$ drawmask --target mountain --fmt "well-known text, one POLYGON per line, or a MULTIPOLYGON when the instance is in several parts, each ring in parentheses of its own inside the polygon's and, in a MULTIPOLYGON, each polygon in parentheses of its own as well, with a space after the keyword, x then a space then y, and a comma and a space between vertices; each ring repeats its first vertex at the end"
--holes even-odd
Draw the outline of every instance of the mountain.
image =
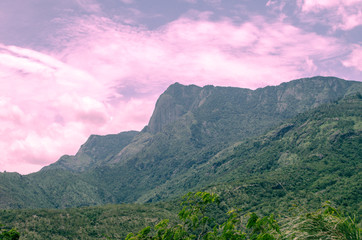
MULTIPOLYGON (((184 151, 177 155, 182 155, 199 150, 210 145, 217 145, 222 147, 234 141, 261 134, 270 127, 301 112, 327 102, 337 100, 353 89, 357 82, 347 81, 336 78, 315 77, 311 79, 301 79, 282 84, 279 86, 262 88, 255 90, 225 87, 206 86, 202 88, 194 85, 186 86, 176 83, 172 85, 159 97, 154 111, 148 124, 143 131, 134 138, 134 132, 127 139, 124 132, 115 137, 125 137, 126 141, 117 148, 112 148, 107 142, 104 150, 108 156, 106 162, 123 164, 141 152, 149 152, 144 148, 160 148, 156 142, 170 141, 185 141, 176 145, 189 145, 186 152, 184 151), (172 139, 166 140, 168 134, 172 139), (133 140, 131 145, 127 140, 133 140)), ((82 154, 82 147, 75 157, 69 156, 64 156, 54 165, 49 166, 44 169, 64 168, 69 169, 65 161, 71 165, 78 164, 83 167, 92 154, 82 154)), ((102 165, 107 164, 102 160, 93 158, 92 162, 102 165)), ((75 166, 72 170, 81 170, 75 166)), ((165 152, 164 145, 161 152, 165 152)), ((152 158, 156 157, 152 152, 152 158)), ((107 136, 110 141, 114 140, 107 136)))
POLYGON ((339 101, 321 106, 298 115, 260 136, 239 142, 221 151, 205 163, 197 166, 184 174, 180 175, 164 184, 143 198, 159 200, 158 196, 165 198, 178 195, 184 191, 203 189, 219 193, 229 205, 242 207, 245 211, 250 210, 262 209, 267 212, 272 211, 287 212, 293 205, 317 208, 323 202, 329 200, 349 211, 358 213, 357 216, 362 216, 360 201, 362 194, 362 174, 360 170, 362 166, 362 95, 346 97, 339 101))
MULTIPOLYGON (((360 82, 348 81, 332 77, 316 77, 296 80, 276 86, 262 88, 254 90, 228 87, 217 87, 211 86, 199 87, 194 85, 186 86, 177 83, 172 85, 160 96, 148 125, 140 132, 130 132, 106 136, 91 136, 75 156, 64 156, 57 162, 36 173, 24 176, 14 173, 0 173, 0 208, 7 208, 62 208, 126 202, 150 202, 170 199, 193 189, 207 188, 213 185, 224 196, 235 185, 250 181, 250 186, 257 186, 255 194, 262 202, 274 196, 260 196, 259 193, 268 190, 265 186, 280 190, 285 184, 283 179, 280 186, 271 180, 276 173, 282 177, 299 175, 292 173, 308 163, 308 159, 320 158, 330 163, 328 156, 335 158, 346 156, 344 161, 348 169, 358 166, 358 154, 360 141, 361 115, 352 115, 360 112, 361 102, 358 94, 362 88, 360 82), (314 125, 314 117, 326 118, 328 112, 319 110, 328 105, 337 115, 327 117, 333 119, 342 119, 345 124, 339 125, 338 121, 330 125, 326 125, 321 136, 312 131, 306 131, 296 139, 289 136, 292 132, 296 138, 305 128, 318 129, 319 125, 314 125), (346 141, 353 138, 354 154, 348 153, 348 146, 338 153, 340 139, 346 141), (344 135, 345 125, 354 130, 353 135, 344 135), (295 145, 289 149, 282 148, 295 141, 295 145), (312 146, 320 146, 322 153, 317 152, 312 146), (331 138, 336 140, 327 145, 322 145, 331 138), (305 137, 309 140, 308 144, 300 140, 305 137), (313 116, 312 111, 322 112, 313 116), (326 130, 334 129, 332 134, 326 130), (284 171, 292 171, 284 175, 284 171)), ((313 192, 318 185, 312 185, 325 168, 321 167, 314 172, 302 171, 311 181, 313 192)), ((351 176, 346 175, 338 176, 347 184, 356 179, 354 172, 351 176)), ((237 186, 234 192, 246 195, 252 188, 237 186)), ((260 206, 261 202, 249 200, 248 207, 260 206)), ((337 181, 333 186, 338 186, 336 192, 346 186, 337 181)), ((337 170, 332 168, 331 177, 337 170)), ((286 183, 295 181, 286 178, 286 183)), ((330 167, 336 165, 332 160, 330 167)))
MULTIPOLYGON (((280 123, 258 136, 249 138, 236 142, 220 151, 205 162, 191 167, 182 173, 176 175, 140 197, 138 202, 151 201, 156 203, 110 205, 91 207, 56 209, 34 209, 0 210, 0 222, 18 229, 23 239, 77 239, 81 237, 88 239, 102 239, 106 236, 113 239, 123 239, 130 232, 136 232, 148 225, 153 225, 164 217, 174 222, 181 207, 178 202, 170 201, 188 191, 202 191, 217 192, 220 196, 220 209, 240 208, 243 213, 256 212, 263 216, 275 213, 277 220, 290 219, 300 212, 311 211, 319 208, 327 199, 345 211, 355 214, 356 222, 361 222, 362 211, 360 202, 362 190, 362 178, 361 174, 362 160, 361 144, 362 140, 362 95, 355 92, 349 93, 339 100, 316 107, 299 114, 280 123)), ((18 186, 18 200, 35 190, 30 184, 26 185, 27 181, 44 185, 41 189, 53 189, 51 202, 56 203, 62 208, 67 206, 60 203, 68 201, 69 206, 80 205, 83 198, 83 203, 101 204, 107 202, 99 191, 105 193, 108 186, 118 181, 121 167, 103 168, 98 167, 91 171, 76 172, 63 169, 48 169, 33 175, 34 179, 12 173, 0 174, 0 183, 4 183, 4 179, 8 179, 5 185, 18 186), (23 185, 18 185, 21 178, 23 185), (66 190, 60 187, 66 185, 66 190)), ((221 218, 216 210, 212 215, 217 219, 221 218)), ((38 201, 46 202, 46 198, 40 199, 38 194, 38 201)), ((34 200, 26 204, 35 204, 34 200)), ((16 196, 12 195, 9 200, 16 196)))

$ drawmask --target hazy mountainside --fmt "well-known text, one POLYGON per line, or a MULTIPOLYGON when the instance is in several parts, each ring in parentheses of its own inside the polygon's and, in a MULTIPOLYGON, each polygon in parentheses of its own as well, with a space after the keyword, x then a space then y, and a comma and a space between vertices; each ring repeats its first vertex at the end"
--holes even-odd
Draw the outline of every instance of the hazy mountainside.
POLYGON ((111 158, 131 142, 132 140, 138 133, 137 131, 131 131, 127 132, 122 132, 118 134, 112 134, 104 136, 92 135, 88 139, 85 144, 83 144, 75 156, 64 155, 56 162, 50 165, 43 168, 42 170, 55 169, 65 169, 73 171, 84 171, 91 168, 102 165, 107 164, 107 161, 111 158))
MULTIPOLYGON (((296 116, 269 130, 265 134, 238 142, 224 149, 204 163, 192 166, 182 174, 178 174, 141 197, 140 201, 149 200, 153 201, 170 199, 191 190, 204 190, 219 193, 222 209, 241 208, 244 213, 254 211, 262 215, 275 214, 279 213, 283 216, 290 216, 301 210, 311 210, 319 208, 324 201, 329 200, 344 210, 356 214, 357 222, 361 220, 362 214, 361 202, 362 194, 362 151, 360 147, 362 142, 362 94, 348 96, 329 104, 325 104, 296 116)), ((17 227, 24 239, 77 239, 81 236, 86 239, 105 239, 105 236, 116 238, 125 237, 128 232, 134 232, 148 225, 153 225, 161 218, 176 219, 176 213, 181 207, 175 202, 158 201, 157 204, 136 205, 102 206, 98 207, 56 210, 25 209, 17 210, 0 210, 0 221, 7 226, 17 227)), ((69 187, 77 187, 61 193, 53 192, 62 201, 67 201, 67 198, 73 197, 73 204, 81 203, 73 195, 69 195, 71 191, 78 193, 82 190, 84 195, 78 197, 102 201, 101 194, 93 196, 94 192, 110 187, 111 183, 122 178, 119 174, 121 167, 101 168, 85 173, 69 173, 69 171, 51 170, 49 172, 60 176, 50 177, 46 170, 35 175, 39 183, 45 177, 43 184, 48 181, 48 188, 61 189, 54 180, 62 177, 62 182, 69 187), (89 184, 97 189, 89 189, 79 182, 87 180, 89 184)), ((215 211, 212 215, 219 220, 219 212, 215 211)), ((7 174, 14 177, 21 178, 21 175, 7 174)))
MULTIPOLYGON (((195 86, 172 85, 161 95, 148 125, 140 132, 131 132, 105 136, 92 136, 81 148, 75 156, 64 156, 57 162, 36 173, 24 176, 18 174, 0 173, 0 208, 49 207, 64 208, 108 203, 157 201, 182 194, 186 191, 228 181, 244 181, 265 174, 266 179, 273 178, 267 174, 272 170, 284 171, 282 166, 289 166, 301 167, 312 155, 313 147, 298 154, 286 149, 281 156, 280 147, 273 146, 279 138, 284 139, 284 132, 288 133, 295 129, 295 123, 288 123, 286 127, 281 127, 279 137, 270 139, 271 150, 259 140, 249 139, 263 133, 267 130, 301 113, 325 103, 332 102, 361 90, 361 83, 330 77, 317 77, 296 80, 273 87, 262 88, 254 90, 235 88, 206 86, 202 88, 195 86), (246 146, 245 159, 238 161, 233 156, 239 150, 232 148, 241 142, 246 146), (261 152, 256 146, 265 146, 261 152), (233 166, 227 170, 225 163, 233 166), (245 145, 255 141, 255 145, 245 145), (210 165, 215 173, 210 172, 210 165)), ((334 152, 337 142, 330 145, 331 150, 323 148, 326 153, 332 152, 331 156, 340 157, 334 152)), ((362 120, 356 115, 353 124, 358 131, 362 120)), ((358 160, 354 154, 346 158, 347 164, 358 160)), ((357 113, 362 103, 357 101, 351 105, 357 113)), ((311 141, 313 145, 321 144, 322 139, 311 141)), ((221 184, 217 189, 226 188, 230 185, 221 184)), ((299 148, 301 143, 296 140, 295 148, 299 148)), ((309 132, 305 132, 309 139, 313 139, 309 132)), ((349 154, 347 148, 340 154, 349 154)), ((287 145, 291 139, 287 139, 283 145, 287 145)), ((342 114, 352 114, 353 110, 342 114)), ((259 204, 250 203, 251 207, 259 204)))

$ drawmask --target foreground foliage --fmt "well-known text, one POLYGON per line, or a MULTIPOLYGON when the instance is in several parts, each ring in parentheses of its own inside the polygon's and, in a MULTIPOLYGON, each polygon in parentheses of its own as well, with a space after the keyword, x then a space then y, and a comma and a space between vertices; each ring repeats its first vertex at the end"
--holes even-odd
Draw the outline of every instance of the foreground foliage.
POLYGON ((169 203, 141 205, 130 204, 58 210, 5 210, 0 212, 0 222, 6 223, 6 226, 16 227, 17 230, 8 228, 0 231, 0 240, 7 240, 18 239, 20 231, 21 239, 53 239, 57 240, 64 239, 122 239, 133 240, 152 239, 156 240, 167 239, 206 239, 223 240, 232 239, 267 240, 280 239, 311 240, 315 239, 330 240, 361 240, 361 230, 356 223, 356 219, 342 214, 342 212, 332 207, 331 203, 326 203, 322 208, 315 211, 296 209, 283 216, 270 214, 261 217, 261 213, 250 213, 227 206, 225 201, 217 194, 205 192, 188 193, 184 197, 182 203, 169 203), (173 211, 179 209, 178 214, 173 211))
POLYGON ((13 228, 9 230, 3 229, 1 229, 2 225, 0 223, 0 240, 18 240, 20 236, 19 232, 17 230, 13 228))
POLYGON ((352 218, 343 216, 340 212, 328 204, 321 209, 315 212, 305 213, 292 218, 290 217, 283 219, 281 225, 275 220, 273 215, 267 216, 261 218, 255 213, 248 214, 248 219, 244 228, 243 223, 243 219, 238 210, 232 210, 227 212, 228 217, 226 221, 218 223, 216 219, 210 217, 210 206, 219 203, 219 199, 217 195, 205 192, 198 192, 184 195, 183 208, 179 213, 180 224, 170 224, 168 219, 163 220, 152 228, 149 226, 143 229, 136 234, 130 233, 125 240, 143 240, 147 239, 162 240, 179 240, 183 239, 188 240, 194 239, 217 240, 240 240, 248 239, 253 240, 302 239, 321 239, 330 240, 334 239, 357 240, 361 239, 361 230, 352 218))
POLYGON ((268 217, 260 218, 254 213, 250 215, 246 228, 249 232, 248 234, 244 232, 241 226, 239 226, 239 218, 237 211, 234 210, 227 212, 228 218, 225 222, 218 224, 216 219, 210 217, 207 211, 211 204, 214 204, 220 202, 217 195, 204 192, 198 192, 194 194, 190 193, 185 196, 185 201, 181 204, 185 206, 183 208, 179 213, 179 217, 182 223, 175 225, 170 225, 167 219, 162 221, 155 226, 152 234, 151 227, 147 227, 142 230, 136 235, 130 233, 125 240, 152 239, 236 239, 264 239, 277 239, 277 237, 280 233, 279 226, 272 215, 268 217))
POLYGON ((286 235, 285 235, 287 239, 312 239, 329 240, 336 239, 353 240, 357 240, 361 239, 361 230, 356 223, 356 219, 349 216, 345 216, 338 210, 327 203, 320 209, 314 212, 310 212, 296 217, 290 221, 285 224, 286 231, 286 235))

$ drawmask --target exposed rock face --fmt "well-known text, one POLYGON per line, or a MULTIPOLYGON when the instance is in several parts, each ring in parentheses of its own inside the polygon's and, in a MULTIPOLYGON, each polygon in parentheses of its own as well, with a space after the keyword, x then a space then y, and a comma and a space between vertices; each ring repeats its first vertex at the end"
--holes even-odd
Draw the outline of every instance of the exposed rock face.
POLYGON ((153 134, 159 132, 167 125, 175 121, 184 115, 189 112, 198 112, 208 111, 221 112, 226 109, 230 112, 233 111, 237 114, 247 114, 258 111, 262 113, 266 112, 283 114, 287 117, 291 117, 296 113, 300 113, 312 107, 341 98, 347 93, 357 87, 351 87, 354 85, 361 85, 350 81, 345 81, 341 79, 333 77, 314 77, 296 80, 276 86, 261 88, 255 90, 227 87, 216 87, 209 85, 202 88, 194 85, 185 86, 178 83, 171 85, 159 98, 152 116, 147 127, 147 131, 153 134))
POLYGON ((152 116, 149 122, 147 130, 151 133, 156 133, 162 130, 164 126, 175 121, 177 119, 185 114, 192 109, 195 101, 203 88, 194 85, 186 86, 182 85, 178 83, 175 83, 168 88, 159 98, 152 116))

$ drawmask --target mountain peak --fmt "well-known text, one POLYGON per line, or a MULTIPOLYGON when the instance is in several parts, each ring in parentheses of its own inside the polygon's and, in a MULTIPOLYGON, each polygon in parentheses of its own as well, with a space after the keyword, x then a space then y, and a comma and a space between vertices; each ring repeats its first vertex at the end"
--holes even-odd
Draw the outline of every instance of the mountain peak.
POLYGON ((188 112, 200 107, 205 101, 208 96, 213 95, 214 103, 226 101, 232 104, 248 104, 253 105, 257 101, 266 101, 265 106, 272 104, 271 100, 278 105, 277 109, 281 111, 289 111, 285 108, 289 105, 290 101, 295 103, 297 108, 297 112, 301 112, 311 107, 315 107, 323 103, 343 97, 345 90, 352 86, 354 82, 332 77, 315 76, 310 78, 303 78, 280 84, 279 86, 268 87, 260 88, 256 90, 245 89, 229 87, 216 87, 209 85, 202 87, 194 85, 183 85, 177 82, 169 86, 165 92, 160 96, 148 125, 145 130, 153 134, 159 132, 167 125, 175 121, 188 112))
POLYGON ((190 85, 186 86, 179 83, 174 83, 168 87, 166 91, 161 95, 157 101, 156 106, 148 125, 148 131, 152 133, 156 133, 162 130, 164 126, 174 121, 189 111, 193 105, 202 88, 195 85, 190 85))

